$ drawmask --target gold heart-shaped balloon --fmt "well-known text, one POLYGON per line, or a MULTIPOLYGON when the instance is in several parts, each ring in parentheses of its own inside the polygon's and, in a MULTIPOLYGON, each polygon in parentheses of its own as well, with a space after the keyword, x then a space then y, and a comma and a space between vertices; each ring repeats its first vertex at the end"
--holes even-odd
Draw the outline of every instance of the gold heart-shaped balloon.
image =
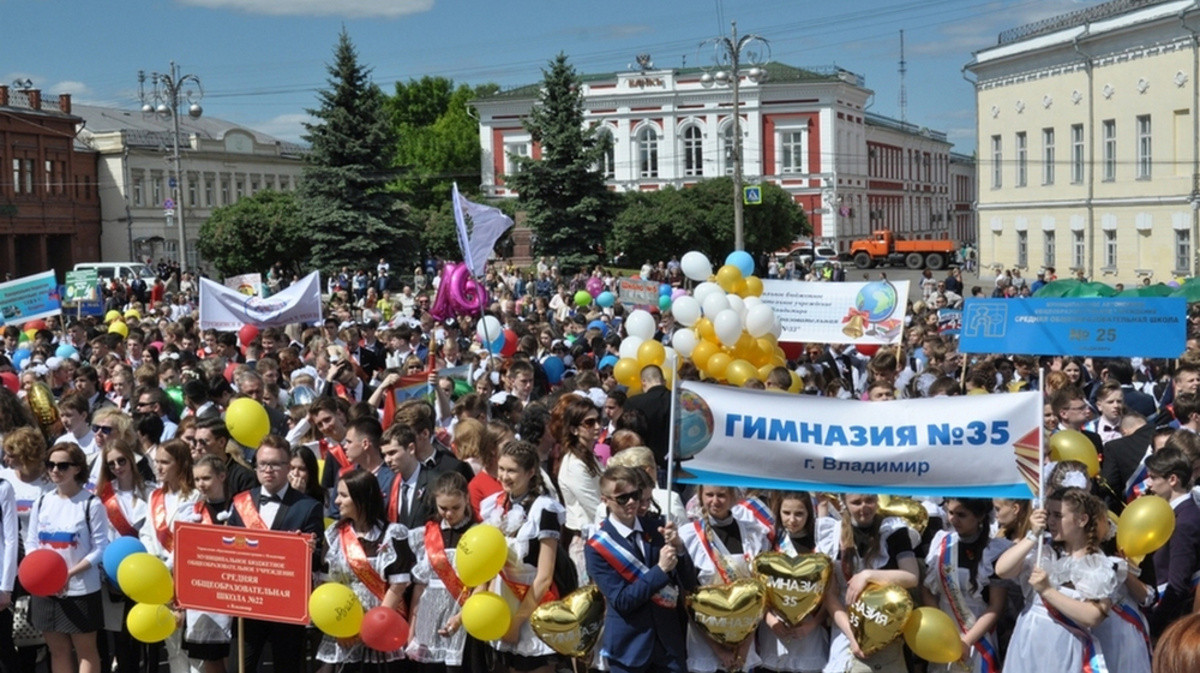
POLYGON ((545 643, 561 655, 582 658, 590 656, 600 637, 604 621, 605 602, 597 586, 589 585, 570 593, 563 599, 546 603, 537 607, 530 616, 530 625, 535 634, 545 643))
POLYGON ((767 552, 755 557, 754 570, 761 581, 766 585, 768 605, 791 627, 797 626, 820 605, 826 587, 832 572, 832 563, 828 556, 821 554, 803 554, 794 557, 780 552, 767 552))
POLYGON ((929 522, 929 514, 920 502, 908 497, 880 495, 878 499, 878 515, 885 517, 898 517, 904 520, 919 533, 923 533, 929 522))
POLYGON ((767 588, 759 579, 744 579, 725 585, 701 587, 686 599, 687 608, 693 619, 713 640, 723 645, 736 646, 754 633, 763 616, 766 603, 767 588))
POLYGON ((871 656, 881 650, 899 637, 913 609, 913 604, 909 594, 905 589, 893 584, 869 584, 855 603, 848 607, 849 620, 856 639, 865 656, 871 656))

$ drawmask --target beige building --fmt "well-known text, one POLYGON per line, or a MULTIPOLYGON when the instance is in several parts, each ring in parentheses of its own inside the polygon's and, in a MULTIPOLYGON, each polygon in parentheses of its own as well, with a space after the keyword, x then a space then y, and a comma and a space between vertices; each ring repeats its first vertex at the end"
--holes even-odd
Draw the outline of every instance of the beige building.
POLYGON ((1200 4, 1195 0, 1117 0, 1000 33, 997 45, 977 52, 966 68, 977 77, 979 261, 982 269, 1055 267, 1060 278, 1080 270, 1092 280, 1130 285, 1149 278, 1155 282, 1196 274, 1200 167, 1196 111, 1200 93, 1197 40, 1200 29, 1200 4))

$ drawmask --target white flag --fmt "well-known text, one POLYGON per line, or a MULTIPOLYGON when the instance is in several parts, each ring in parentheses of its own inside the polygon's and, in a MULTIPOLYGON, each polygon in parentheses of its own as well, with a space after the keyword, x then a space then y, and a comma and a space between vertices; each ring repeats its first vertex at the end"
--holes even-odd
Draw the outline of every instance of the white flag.
POLYGON ((514 224, 513 220, 497 208, 474 203, 461 196, 455 183, 453 187, 453 206, 459 242, 465 261, 473 276, 481 277, 485 272, 488 259, 497 241, 514 224), (471 217, 472 231, 468 234, 463 210, 471 217))

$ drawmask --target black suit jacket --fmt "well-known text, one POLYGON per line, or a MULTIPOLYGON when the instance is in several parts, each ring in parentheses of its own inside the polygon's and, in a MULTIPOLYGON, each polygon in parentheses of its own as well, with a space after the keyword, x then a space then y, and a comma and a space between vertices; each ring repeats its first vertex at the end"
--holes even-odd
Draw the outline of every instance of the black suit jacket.
POLYGON ((624 410, 638 410, 643 414, 647 422, 647 432, 643 439, 646 445, 654 454, 659 467, 665 468, 667 464, 667 453, 669 441, 669 431, 671 392, 666 386, 657 386, 640 394, 629 397, 625 405, 624 410))
POLYGON ((436 506, 433 500, 432 488, 440 473, 422 466, 418 472, 415 487, 416 491, 413 495, 407 516, 399 517, 401 506, 400 500, 403 490, 403 477, 397 473, 387 494, 387 510, 390 520, 393 513, 397 516, 396 521, 410 529, 422 527, 436 512, 436 506), (396 497, 392 499, 391 492, 394 488, 396 497))
MULTIPOLYGON (((270 528, 274 531, 296 531, 313 535, 315 544, 313 546, 313 569, 319 568, 323 557, 323 536, 324 524, 320 502, 288 486, 282 497, 282 501, 270 528)), ((232 507, 228 526, 247 527, 236 507, 232 507)), ((258 500, 262 492, 262 487, 258 486, 248 491, 252 504, 257 512, 258 508, 258 500)))
POLYGON ((1200 508, 1191 496, 1174 508, 1176 523, 1174 531, 1165 546, 1154 552, 1153 561, 1156 578, 1160 591, 1160 601, 1150 613, 1149 620, 1152 636, 1157 637, 1173 622, 1192 611, 1194 590, 1190 580, 1200 564, 1200 508))
POLYGON ((429 465, 427 460, 423 467, 423 472, 427 470, 435 473, 456 472, 462 474, 468 483, 474 478, 474 470, 470 465, 460 460, 447 448, 434 441, 435 452, 432 458, 433 464, 429 465))
POLYGON ((1119 514, 1125 507, 1123 494, 1126 483, 1138 468, 1153 438, 1155 427, 1148 423, 1129 435, 1111 440, 1104 445, 1104 459, 1101 465, 1101 476, 1114 493, 1105 493, 1110 510, 1119 514))

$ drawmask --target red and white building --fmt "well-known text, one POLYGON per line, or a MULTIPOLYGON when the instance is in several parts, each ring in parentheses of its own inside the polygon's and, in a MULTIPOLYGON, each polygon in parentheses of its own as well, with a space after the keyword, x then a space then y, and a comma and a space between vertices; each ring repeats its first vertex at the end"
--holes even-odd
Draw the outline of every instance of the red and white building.
MULTIPOLYGON (((974 203, 958 201, 951 186, 964 169, 975 170, 969 156, 952 155, 945 134, 866 112, 873 94, 861 76, 839 68, 804 69, 771 62, 762 67, 769 77, 756 82, 743 74, 739 89, 745 184, 772 182, 786 189, 808 214, 817 239, 846 250, 853 239, 867 236, 873 229, 888 229, 913 238, 951 238, 962 243, 974 239, 974 203)), ((581 76, 586 120, 612 136, 612 148, 601 167, 614 191, 656 190, 666 186, 685 187, 704 179, 732 173, 733 123, 731 86, 705 77, 699 67, 676 70, 647 70, 581 76)), ((512 170, 510 155, 539 157, 539 149, 521 123, 537 99, 540 83, 504 92, 472 102, 479 114, 483 189, 494 197, 517 196, 505 186, 504 175, 512 170)))

